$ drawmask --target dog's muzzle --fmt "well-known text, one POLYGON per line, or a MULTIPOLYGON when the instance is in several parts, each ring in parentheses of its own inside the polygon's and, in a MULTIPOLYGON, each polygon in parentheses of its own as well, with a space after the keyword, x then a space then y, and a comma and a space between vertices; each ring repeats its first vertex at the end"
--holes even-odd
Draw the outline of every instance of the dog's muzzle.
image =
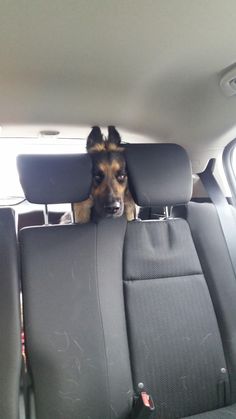
POLYGON ((108 216, 109 215, 117 215, 121 209, 121 203, 117 200, 113 202, 106 205, 104 205, 104 209, 108 216))

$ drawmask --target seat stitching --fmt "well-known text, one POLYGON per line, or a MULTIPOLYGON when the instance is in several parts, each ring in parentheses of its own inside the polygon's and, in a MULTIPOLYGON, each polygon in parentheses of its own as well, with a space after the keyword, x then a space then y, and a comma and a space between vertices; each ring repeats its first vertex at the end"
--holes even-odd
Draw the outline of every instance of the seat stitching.
POLYGON ((157 280, 162 279, 179 278, 191 276, 191 277, 198 276, 204 276, 202 272, 199 273, 179 275, 164 276, 153 278, 154 277, 139 278, 135 278, 129 277, 131 278, 126 278, 122 281, 126 282, 139 281, 157 280))
MULTIPOLYGON (((101 303, 98 281, 99 274, 98 273, 98 246, 97 242, 98 232, 98 225, 96 225, 95 236, 96 236, 95 240, 96 246, 95 256, 96 274, 96 282, 97 294, 96 292, 98 305, 99 310, 99 314, 101 325, 103 338, 104 346, 105 361, 106 365, 105 364, 106 372, 106 379, 107 391, 109 399, 111 402, 110 383, 108 368, 108 362, 106 344, 105 334, 103 320, 102 316, 101 303)), ((111 417, 111 411, 109 407, 107 406, 108 413, 108 417, 112 418, 111 417)))

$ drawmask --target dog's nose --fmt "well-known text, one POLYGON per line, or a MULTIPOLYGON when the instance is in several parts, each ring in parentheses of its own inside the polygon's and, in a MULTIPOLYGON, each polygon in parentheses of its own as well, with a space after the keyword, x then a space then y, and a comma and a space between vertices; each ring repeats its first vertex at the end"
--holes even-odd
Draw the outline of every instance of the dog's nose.
POLYGON ((107 213, 108 214, 112 215, 117 213, 120 208, 121 205, 119 201, 115 201, 111 203, 104 206, 105 210, 107 213))

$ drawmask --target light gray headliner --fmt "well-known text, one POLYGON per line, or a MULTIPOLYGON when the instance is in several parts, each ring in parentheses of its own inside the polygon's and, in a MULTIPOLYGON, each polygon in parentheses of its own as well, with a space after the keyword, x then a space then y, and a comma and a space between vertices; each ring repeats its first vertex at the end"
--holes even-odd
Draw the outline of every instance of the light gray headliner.
MULTIPOLYGON (((75 126, 75 136, 79 136, 79 125, 101 125, 114 124, 123 129, 149 136, 156 140, 175 141, 187 147, 197 171, 210 155, 217 155, 224 144, 235 136, 236 97, 226 98, 219 89, 219 74, 236 60, 235 46, 236 26, 236 0, 228 0, 66 0, 1 0, 0 5, 0 123, 3 127, 2 136, 8 135, 8 130, 15 124, 35 124, 35 133, 49 124, 54 127, 64 127, 64 137, 67 125, 75 126)), ((17 127, 16 135, 27 135, 27 129, 17 127)))

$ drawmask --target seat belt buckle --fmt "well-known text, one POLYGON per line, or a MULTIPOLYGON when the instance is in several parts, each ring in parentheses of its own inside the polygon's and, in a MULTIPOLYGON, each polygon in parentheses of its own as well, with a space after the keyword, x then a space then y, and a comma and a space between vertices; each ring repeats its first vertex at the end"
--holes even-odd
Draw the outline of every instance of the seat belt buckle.
POLYGON ((155 406, 152 397, 145 391, 141 391, 139 395, 136 399, 132 412, 132 419, 142 419, 151 418, 155 410, 155 406))

